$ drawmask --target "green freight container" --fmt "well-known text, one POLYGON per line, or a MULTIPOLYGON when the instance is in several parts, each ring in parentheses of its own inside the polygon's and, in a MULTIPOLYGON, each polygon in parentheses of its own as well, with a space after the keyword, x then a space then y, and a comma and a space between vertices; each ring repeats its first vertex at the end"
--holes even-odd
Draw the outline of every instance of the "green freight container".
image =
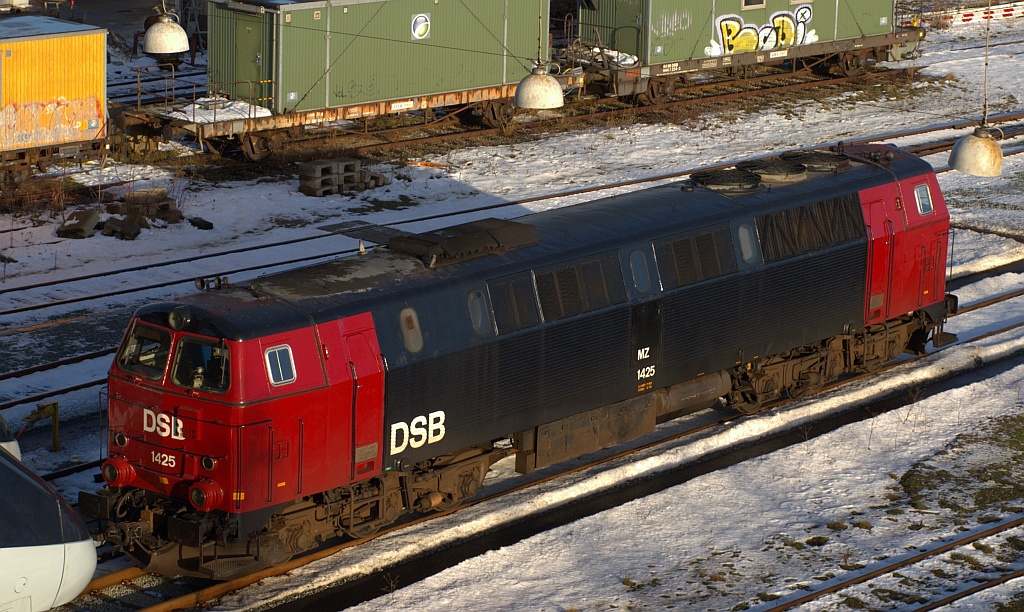
POLYGON ((579 37, 590 44, 636 56, 642 65, 653 65, 754 52, 773 53, 797 46, 861 38, 893 32, 894 0, 888 0, 726 0, 713 0, 709 2, 682 2, 678 0, 591 0, 582 2, 579 23, 579 37))
POLYGON ((409 98, 408 109, 421 107, 413 98, 514 84, 530 73, 533 59, 547 60, 548 3, 519 0, 355 0, 303 2, 287 0, 210 1, 208 12, 208 71, 211 88, 278 113, 303 112, 390 101, 389 112, 402 110, 402 99, 409 98))

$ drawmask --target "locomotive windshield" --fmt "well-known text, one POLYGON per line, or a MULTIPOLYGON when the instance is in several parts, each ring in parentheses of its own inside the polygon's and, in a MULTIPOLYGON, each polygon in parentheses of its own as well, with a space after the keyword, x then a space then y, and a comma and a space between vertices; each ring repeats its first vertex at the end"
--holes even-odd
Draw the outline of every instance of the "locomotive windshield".
POLYGON ((123 371, 133 373, 150 380, 158 380, 162 378, 170 351, 171 336, 167 331, 138 322, 133 327, 117 359, 118 364, 123 371))
POLYGON ((180 387, 218 393, 224 393, 228 388, 230 380, 229 350, 225 342, 207 338, 185 336, 180 339, 177 346, 171 378, 173 384, 180 387))
MULTIPOLYGON (((196 336, 182 336, 177 341, 171 372, 171 382, 178 387, 216 393, 225 393, 230 385, 229 348, 223 340, 196 336)), ((118 366, 123 370, 153 381, 161 380, 165 372, 174 339, 169 331, 139 321, 133 326, 117 359, 118 366)))

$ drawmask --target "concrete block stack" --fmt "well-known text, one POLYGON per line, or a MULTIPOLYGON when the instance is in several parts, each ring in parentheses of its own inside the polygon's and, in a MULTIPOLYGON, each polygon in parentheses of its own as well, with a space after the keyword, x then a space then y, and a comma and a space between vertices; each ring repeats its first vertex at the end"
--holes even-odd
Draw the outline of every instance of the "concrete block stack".
POLYGON ((354 191, 359 191, 384 185, 390 184, 391 180, 383 175, 361 169, 359 159, 349 158, 332 159, 316 160, 299 164, 300 187, 299 191, 308 196, 319 197, 354 191))
POLYGON ((142 188, 129 193, 125 197, 125 214, 139 216, 154 219, 159 219, 171 224, 180 222, 184 216, 177 207, 176 199, 169 196, 167 188, 142 188))

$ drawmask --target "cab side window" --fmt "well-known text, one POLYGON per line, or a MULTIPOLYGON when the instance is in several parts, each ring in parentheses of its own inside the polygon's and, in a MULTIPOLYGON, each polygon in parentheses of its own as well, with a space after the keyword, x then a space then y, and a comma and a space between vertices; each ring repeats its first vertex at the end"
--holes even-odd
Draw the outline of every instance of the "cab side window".
POLYGON ((914 192, 918 210, 921 216, 931 214, 934 210, 930 195, 928 184, 922 184, 917 186, 916 185, 914 192))
POLYGON ((268 348, 265 352, 265 357, 268 374, 272 385, 278 386, 292 382, 296 380, 295 366, 290 347, 285 345, 268 348))

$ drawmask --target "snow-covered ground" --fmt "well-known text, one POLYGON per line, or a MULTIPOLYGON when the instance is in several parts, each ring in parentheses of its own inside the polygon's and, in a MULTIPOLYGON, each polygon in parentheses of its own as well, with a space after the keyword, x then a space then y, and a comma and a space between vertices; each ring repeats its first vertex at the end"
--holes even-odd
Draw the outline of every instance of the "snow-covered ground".
MULTIPOLYGON (((478 609, 583 610, 653 608, 746 609, 907 551, 1011 509, 955 496, 968 488, 1009 487, 1022 473, 998 435, 985 435, 1009 418, 1023 416, 1020 392, 1024 366, 1008 366, 991 378, 920 401, 902 409, 713 474, 476 558, 417 584, 406 585, 398 575, 394 589, 361 609, 478 609), (907 475, 931 470, 956 484, 912 497, 907 475), (1015 466, 1008 474, 977 468, 992 463, 1015 466), (967 434, 986 441, 968 445, 967 434)), ((459 149, 424 161, 447 166, 387 165, 374 169, 395 179, 392 185, 356 196, 307 197, 298 193, 298 181, 198 184, 161 169, 116 164, 91 172, 84 181, 132 180, 128 189, 168 187, 185 214, 211 220, 215 230, 204 232, 186 223, 149 229, 131 243, 99 235, 82 241, 55 238, 59 216, 0 216, 0 229, 35 226, 0 234, 0 253, 9 260, 0 269, 0 289, 175 256, 183 252, 270 242, 323 232, 318 226, 355 219, 381 224, 408 218, 700 167, 955 119, 980 118, 983 99, 983 49, 983 23, 928 34, 921 80, 906 86, 881 85, 860 93, 705 116, 684 125, 613 125, 510 146, 459 149), (379 203, 408 203, 408 209, 362 212, 379 203)), ((697 438, 446 517, 378 540, 251 588, 220 602, 224 609, 253 608, 376 568, 499 522, 523 517, 532 509, 567 503, 587 493, 683 464, 735 440, 766 434, 871 396, 882 388, 903 388, 1020 350, 1019 333, 961 347, 917 365, 697 438)), ((958 230, 952 265, 956 276, 1024 258, 1022 212, 1024 160, 1009 157, 1001 178, 980 179, 951 172, 939 176, 957 226, 981 231, 958 230)), ((1024 41, 991 48, 987 96, 991 114, 1018 109, 1024 78, 1020 58, 1024 41)), ((953 565, 971 565, 960 557, 907 576, 905 584, 878 584, 855 595, 874 609, 901 609, 897 591, 929 593, 948 587, 953 565)), ((26 452, 25 462, 40 472, 71 459, 95 459, 100 446, 98 434, 67 441, 64 453, 26 452)), ((964 304, 1024 284, 1020 275, 1006 275, 960 292, 964 304)), ((1013 543, 968 551, 987 567, 1008 564, 1013 543)), ((993 43, 1022 40, 1024 22, 992 23, 993 43)), ((509 216, 584 200, 578 196, 514 208, 509 216)), ((964 333, 996 324, 987 316, 952 320, 964 333)), ((74 500, 78 488, 97 486, 84 477, 61 483, 61 491, 74 500)), ((67 401, 71 410, 95 409, 95 394, 67 401)), ((1012 306, 997 320, 1024 319, 1024 306, 1012 306)), ((13 395, 18 381, 2 381, 0 395, 13 395)), ((992 597, 1007 598, 1024 587, 1012 584, 992 597)), ((842 604, 835 599, 806 609, 838 609, 842 604)), ((425 222, 402 229, 423 230, 442 222, 425 222)), ((905 138, 905 146, 934 137, 905 138)))

